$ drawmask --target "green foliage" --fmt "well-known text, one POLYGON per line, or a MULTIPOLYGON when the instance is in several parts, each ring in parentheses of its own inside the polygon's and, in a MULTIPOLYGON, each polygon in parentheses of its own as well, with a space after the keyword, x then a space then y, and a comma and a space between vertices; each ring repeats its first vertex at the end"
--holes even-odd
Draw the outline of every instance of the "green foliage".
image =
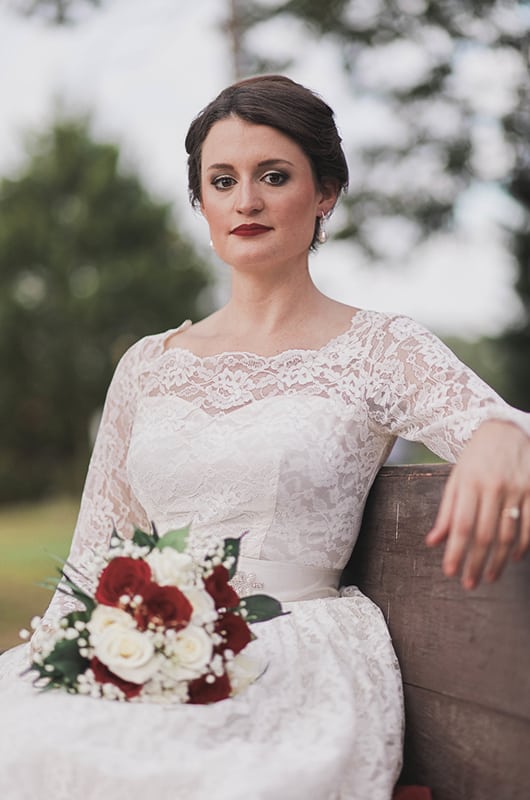
POLYGON ((37 672, 37 676, 35 680, 44 679, 48 682, 44 688, 50 689, 57 687, 74 688, 79 674, 84 672, 89 667, 89 661, 80 655, 78 645, 75 640, 64 639, 56 644, 52 652, 42 660, 42 664, 32 663, 32 671, 37 672))
MULTIPOLYGON (((477 49, 507 48, 524 55, 526 32, 522 23, 519 31, 500 24, 499 3, 493 0, 478 3, 471 0, 446 0, 439 2, 416 0, 381 0, 372 4, 350 0, 330 0, 329 4, 315 0, 290 0, 273 5, 255 2, 246 7, 244 27, 250 33, 256 25, 273 18, 294 18, 306 26, 309 47, 324 39, 337 45, 355 102, 368 99, 386 110, 401 132, 394 137, 377 136, 373 142, 364 143, 349 155, 352 166, 351 190, 346 202, 347 220, 337 237, 355 239, 373 259, 380 257, 372 226, 373 217, 407 219, 415 232, 410 245, 437 230, 452 227, 454 206, 463 190, 474 180, 481 177, 474 166, 472 136, 475 123, 497 125, 498 119, 486 116, 454 90, 455 71, 462 53, 477 49), (394 80, 393 62, 404 57, 404 44, 426 54, 424 67, 408 80, 394 80), (384 74, 374 77, 363 60, 378 52, 385 57, 388 65, 384 74), (441 134, 436 118, 454 121, 441 134), (422 171, 427 179, 420 180, 422 171)), ((254 59, 254 71, 273 71, 286 68, 286 62, 265 61, 260 53, 254 59)), ((522 136, 505 126, 504 136, 510 147, 515 147, 522 136)), ((252 66, 252 52, 246 52, 245 59, 252 66)))
POLYGON ((62 120, 31 143, 27 165, 18 177, 0 182, 0 371, 9 378, 0 382, 0 418, 4 421, 0 448, 0 501, 32 496, 61 487, 77 492, 88 461, 90 420, 101 405, 116 363, 127 347, 141 336, 174 326, 186 318, 196 318, 196 299, 208 282, 206 268, 190 244, 175 230, 169 206, 153 201, 135 175, 121 171, 117 146, 92 141, 87 120, 62 120))
POLYGON ((241 541, 244 535, 238 538, 225 538, 224 545, 223 562, 229 558, 233 558, 233 562, 231 566, 228 570, 229 575, 229 579, 232 579, 236 573, 240 551, 241 541))
POLYGON ((282 611, 282 607, 280 602, 274 598, 268 595, 256 595, 258 594, 242 598, 241 606, 247 611, 246 621, 250 624, 269 620, 279 616, 285 615, 291 613, 282 611))
POLYGON ((170 530, 157 540, 156 547, 161 550, 167 547, 169 547, 181 553, 185 553, 187 546, 187 542, 189 534, 190 526, 186 526, 180 529, 170 530))
MULTIPOLYGON (((309 48, 323 42, 334 43, 341 59, 354 103, 367 101, 385 111, 388 128, 400 129, 395 138, 376 135, 373 141, 363 141, 349 157, 351 168, 350 192, 344 203, 347 213, 338 237, 355 240, 373 262, 388 259, 382 222, 397 221, 408 236, 398 259, 404 261, 418 242, 436 232, 453 228, 457 205, 464 191, 473 183, 494 182, 516 200, 525 217, 521 227, 507 231, 519 269, 517 288, 524 310, 523 319, 499 341, 495 358, 508 371, 503 393, 512 403, 530 410, 530 115, 528 27, 530 4, 509 0, 377 0, 371 3, 360 0, 286 0, 274 4, 259 2, 246 3, 241 29, 258 48, 268 37, 256 35, 260 25, 274 18, 297 20, 306 31, 309 48), (512 66, 512 107, 485 103, 483 86, 481 100, 471 91, 458 91, 458 71, 466 57, 486 56, 512 66), (492 174, 487 158, 477 159, 477 142, 487 137, 513 159, 511 174, 492 174), (400 58, 412 50, 425 67, 407 80, 394 80, 394 72, 400 75, 400 58), (376 53, 384 55, 384 67, 375 75, 365 66, 376 53)), ((268 60, 248 47, 240 59, 249 65, 248 72, 285 71, 290 64, 283 60, 268 60)), ((481 69, 477 58, 470 70, 481 69)))
MULTIPOLYGON (((506 362, 510 379, 505 396, 508 401, 526 411, 530 411, 530 152, 526 152, 526 164, 523 156, 511 180, 511 191, 524 210, 524 221, 514 236, 514 250, 519 266, 517 288, 523 311, 521 319, 501 337, 498 344, 500 355, 506 362)), ((526 128, 526 143, 530 142, 530 108, 525 118, 526 128)))

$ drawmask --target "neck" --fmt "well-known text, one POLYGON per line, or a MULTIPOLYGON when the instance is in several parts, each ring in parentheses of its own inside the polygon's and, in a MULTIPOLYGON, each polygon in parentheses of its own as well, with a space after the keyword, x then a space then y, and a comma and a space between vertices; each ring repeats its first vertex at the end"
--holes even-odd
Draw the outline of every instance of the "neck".
POLYGON ((230 320, 230 327, 241 331, 250 330, 254 331, 259 330, 264 334, 271 335, 280 330, 296 326, 297 322, 303 319, 307 320, 325 298, 315 286, 306 270, 303 275, 294 276, 288 271, 279 277, 277 275, 268 277, 236 273, 233 278, 231 298, 221 312, 226 320, 230 320))

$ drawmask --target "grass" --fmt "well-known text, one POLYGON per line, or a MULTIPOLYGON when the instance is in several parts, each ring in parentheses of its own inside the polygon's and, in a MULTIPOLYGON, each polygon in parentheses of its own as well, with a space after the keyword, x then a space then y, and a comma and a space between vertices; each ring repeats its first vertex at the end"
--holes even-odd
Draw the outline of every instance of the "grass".
POLYGON ((0 651, 21 642, 17 632, 24 627, 28 627, 30 619, 37 614, 42 614, 51 599, 52 592, 37 585, 48 578, 57 576, 56 565, 53 556, 66 557, 68 552, 78 510, 78 501, 67 498, 59 498, 36 504, 32 504, 0 507, 0 651))

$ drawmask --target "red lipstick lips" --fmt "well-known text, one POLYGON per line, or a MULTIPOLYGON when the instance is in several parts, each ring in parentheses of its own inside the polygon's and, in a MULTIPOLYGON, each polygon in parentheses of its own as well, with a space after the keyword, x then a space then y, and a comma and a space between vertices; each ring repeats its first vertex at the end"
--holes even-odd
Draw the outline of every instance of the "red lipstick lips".
POLYGON ((269 227, 254 223, 252 224, 243 224, 235 228, 231 232, 231 234, 246 237, 260 235, 272 229, 269 227))

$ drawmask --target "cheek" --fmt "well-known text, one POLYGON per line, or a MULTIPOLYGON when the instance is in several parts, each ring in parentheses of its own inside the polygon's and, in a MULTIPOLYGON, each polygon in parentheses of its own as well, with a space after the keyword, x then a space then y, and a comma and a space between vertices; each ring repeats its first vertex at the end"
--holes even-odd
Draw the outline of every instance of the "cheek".
POLYGON ((299 220, 301 225, 305 225, 310 220, 312 224, 317 215, 317 201, 313 183, 311 182, 298 188, 290 197, 287 203, 289 214, 293 219, 299 220))
POLYGON ((210 202, 210 198, 203 196, 203 200, 201 203, 200 208, 201 212, 209 227, 214 227, 218 222, 222 215, 220 210, 215 203, 210 202))

